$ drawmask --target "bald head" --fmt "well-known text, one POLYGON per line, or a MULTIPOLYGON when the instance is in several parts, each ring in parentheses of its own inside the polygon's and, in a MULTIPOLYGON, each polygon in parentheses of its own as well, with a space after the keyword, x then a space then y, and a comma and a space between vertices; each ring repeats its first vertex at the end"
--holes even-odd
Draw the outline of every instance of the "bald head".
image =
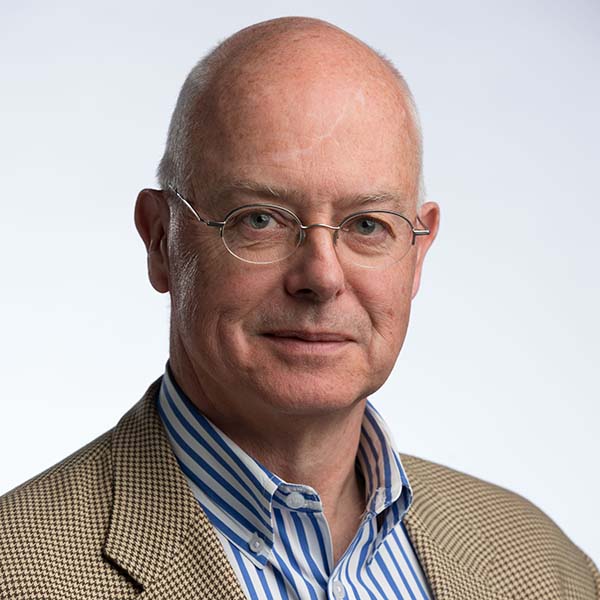
POLYGON ((275 156, 292 152, 302 152, 325 140, 341 135, 354 136, 357 143, 379 144, 378 132, 394 127, 397 131, 397 149, 401 175, 410 196, 422 203, 423 195, 421 158, 421 138, 416 109, 409 90, 401 75, 389 61, 360 41, 337 27, 316 19, 290 17, 263 22, 241 30, 220 44, 196 65, 184 83, 171 122, 166 149, 158 170, 159 182, 164 189, 170 184, 191 195, 195 180, 205 180, 213 172, 212 165, 228 160, 228 149, 233 138, 242 139, 264 129, 294 134, 295 146, 278 144, 276 137, 270 136, 268 150, 275 156), (362 129, 347 127, 347 116, 362 112, 362 129))

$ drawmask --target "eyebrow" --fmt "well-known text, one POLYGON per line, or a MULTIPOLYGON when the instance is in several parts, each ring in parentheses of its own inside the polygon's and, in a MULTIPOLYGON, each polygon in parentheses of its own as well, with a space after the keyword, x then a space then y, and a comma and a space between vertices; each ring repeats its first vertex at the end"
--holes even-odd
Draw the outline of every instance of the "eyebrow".
POLYGON ((222 198, 226 198, 237 192, 251 193, 267 199, 278 199, 282 200, 286 199, 300 197, 299 193, 285 188, 256 182, 251 180, 234 180, 220 186, 217 192, 217 197, 222 198))
MULTIPOLYGON (((279 186, 272 185, 249 180, 234 180, 220 186, 216 194, 217 198, 223 200, 229 198, 236 193, 251 193, 267 200, 285 200, 298 202, 307 195, 299 191, 279 186)), ((390 203, 400 207, 406 207, 410 204, 406 194, 399 191, 376 191, 373 192, 343 197, 342 200, 350 206, 362 207, 368 205, 384 203, 390 203)))

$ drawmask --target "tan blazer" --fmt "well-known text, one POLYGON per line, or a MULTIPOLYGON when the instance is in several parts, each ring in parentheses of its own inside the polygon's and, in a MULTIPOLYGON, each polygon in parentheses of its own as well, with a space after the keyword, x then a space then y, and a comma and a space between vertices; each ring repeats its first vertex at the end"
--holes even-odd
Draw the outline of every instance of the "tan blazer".
MULTIPOLYGON (((114 428, 57 465, 0 498, 0 599, 5 600, 126 600, 197 600, 207 598, 238 600, 245 598, 211 525, 193 497, 166 438, 154 401, 160 382, 155 382, 144 396, 114 428)), ((590 560, 539 510, 515 494, 435 464, 407 456, 401 456, 414 490, 415 501, 404 521, 436 600, 600 599, 600 575, 590 560)))

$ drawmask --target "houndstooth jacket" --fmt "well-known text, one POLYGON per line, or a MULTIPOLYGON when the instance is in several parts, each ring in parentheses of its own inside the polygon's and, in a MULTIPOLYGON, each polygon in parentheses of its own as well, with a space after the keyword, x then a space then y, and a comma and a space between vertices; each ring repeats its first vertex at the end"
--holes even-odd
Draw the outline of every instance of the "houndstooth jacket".
MULTIPOLYGON (((114 428, 63 461, 0 498, 0 599, 5 600, 197 600, 206 599, 245 600, 214 530, 192 494, 172 452, 154 405, 160 379, 114 428)), ((600 575, 590 559, 574 545, 543 513, 518 495, 447 468, 412 457, 401 456, 414 492, 414 502, 404 521, 436 600, 600 600, 600 575)))

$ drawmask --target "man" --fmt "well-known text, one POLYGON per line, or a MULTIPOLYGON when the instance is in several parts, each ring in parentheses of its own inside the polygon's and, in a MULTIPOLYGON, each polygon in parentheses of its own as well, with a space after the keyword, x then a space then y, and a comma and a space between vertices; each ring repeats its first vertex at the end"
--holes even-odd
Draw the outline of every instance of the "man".
POLYGON ((288 18, 259 24, 233 35, 199 63, 185 82, 174 113, 159 176, 162 190, 142 190, 136 203, 135 222, 147 249, 149 278, 155 289, 172 296, 170 356, 165 374, 115 428, 53 468, 4 496, 1 509, 0 598, 291 598, 600 599, 600 576, 591 561, 543 514, 519 496, 448 469, 396 453, 384 422, 366 399, 387 379, 404 341, 412 299, 417 293, 425 255, 438 230, 439 207, 422 199, 420 135, 414 105, 405 82, 387 61, 347 33, 319 20, 288 18))

